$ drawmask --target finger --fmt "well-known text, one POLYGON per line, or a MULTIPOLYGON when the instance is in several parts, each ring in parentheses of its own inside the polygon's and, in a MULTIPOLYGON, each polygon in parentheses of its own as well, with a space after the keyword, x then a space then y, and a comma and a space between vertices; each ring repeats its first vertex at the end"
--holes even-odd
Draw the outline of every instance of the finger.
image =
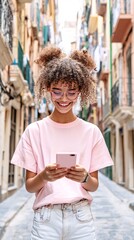
POLYGON ((63 177, 65 177, 66 173, 61 172, 63 173, 58 173, 54 175, 49 176, 50 181, 54 181, 59 179, 63 177))
POLYGON ((72 167, 68 170, 71 170, 79 172, 85 171, 86 170, 82 167, 72 167))
POLYGON ((47 171, 47 175, 49 179, 54 180, 55 178, 59 178, 65 176, 67 172, 67 170, 63 169, 65 170, 58 169, 54 169, 56 170, 51 171, 53 170, 49 171, 47 171))
POLYGON ((67 172, 67 169, 65 168, 57 168, 50 170, 49 173, 52 174, 65 173, 67 172))
POLYGON ((69 173, 65 175, 69 177, 69 178, 73 178, 82 179, 84 178, 83 175, 77 174, 76 174, 69 173))
POLYGON ((48 165, 46 166, 46 170, 53 170, 57 168, 56 164, 50 164, 52 165, 48 165))
POLYGON ((74 175, 83 176, 84 175, 86 171, 85 170, 79 171, 80 170, 75 170, 69 169, 71 170, 67 172, 74 175))
POLYGON ((64 176, 69 179, 77 182, 81 182, 81 181, 80 177, 73 176, 71 175, 72 176, 69 175, 64 176))
POLYGON ((87 174, 87 172, 81 172, 83 173, 77 172, 70 171, 72 172, 68 172, 66 175, 66 177, 70 178, 71 179, 75 179, 79 181, 80 182, 82 182, 85 178, 87 174))

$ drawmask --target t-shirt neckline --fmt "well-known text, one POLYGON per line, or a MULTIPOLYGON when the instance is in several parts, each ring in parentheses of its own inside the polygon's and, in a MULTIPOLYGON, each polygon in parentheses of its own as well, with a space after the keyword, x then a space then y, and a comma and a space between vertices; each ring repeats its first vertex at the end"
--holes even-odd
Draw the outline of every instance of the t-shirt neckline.
POLYGON ((44 118, 47 123, 52 126, 60 128, 67 128, 76 126, 80 121, 81 120, 77 117, 74 121, 67 123, 58 123, 51 119, 50 116, 46 116, 48 117, 44 118))

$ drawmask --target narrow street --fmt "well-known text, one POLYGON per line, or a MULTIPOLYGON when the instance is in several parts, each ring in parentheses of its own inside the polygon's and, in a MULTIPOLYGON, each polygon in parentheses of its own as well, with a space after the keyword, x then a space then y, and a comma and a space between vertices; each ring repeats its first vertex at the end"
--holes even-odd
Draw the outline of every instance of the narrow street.
MULTIPOLYGON (((92 193, 93 199, 91 207, 96 229, 97 240, 134 240, 134 0, 14 0, 0 0, 0 240, 30 240, 30 235, 34 213, 32 209, 35 195, 26 191, 24 184, 26 170, 35 173, 46 172, 44 167, 56 160, 56 153, 61 152, 77 153, 79 164, 95 170, 108 166, 100 175, 100 184, 98 190, 92 193), (114 163, 113 167, 109 155, 104 153, 108 150, 114 163), (76 123, 81 119, 80 128, 76 123), (44 122, 36 122, 44 119, 44 122), (97 131, 96 126, 101 130, 97 131), (99 133, 103 135, 104 140, 99 133)), ((68 190, 57 183, 50 196, 51 183, 47 191, 40 191, 40 201, 43 201, 44 195, 56 199, 55 194, 64 196, 63 190, 68 190), (61 191, 60 194, 54 193, 58 186, 61 191)), ((48 173, 45 179, 53 176, 48 173)))
MULTIPOLYGON (((134 195, 128 191, 111 181, 101 174, 100 177, 100 184, 99 188, 96 192, 92 194, 94 199, 92 206, 92 210, 95 223, 97 236, 97 240, 134 240, 134 211, 129 208, 129 202, 134 200, 134 195)), ((32 204, 34 200, 34 196, 27 201, 24 207, 20 210, 9 224, 1 240, 20 240, 18 239, 26 240, 30 240, 30 231, 32 223, 33 214, 32 209, 32 204)))

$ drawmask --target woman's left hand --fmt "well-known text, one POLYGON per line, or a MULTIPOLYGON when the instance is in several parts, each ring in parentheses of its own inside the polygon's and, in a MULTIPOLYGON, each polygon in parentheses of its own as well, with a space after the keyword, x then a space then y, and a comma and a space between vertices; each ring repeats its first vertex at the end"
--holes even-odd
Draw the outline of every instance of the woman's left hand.
POLYGON ((81 184, 84 180, 88 172, 85 170, 85 168, 79 165, 74 166, 76 167, 70 167, 72 168, 68 169, 67 174, 64 176, 67 177, 69 179, 74 180, 72 181, 81 182, 81 184))

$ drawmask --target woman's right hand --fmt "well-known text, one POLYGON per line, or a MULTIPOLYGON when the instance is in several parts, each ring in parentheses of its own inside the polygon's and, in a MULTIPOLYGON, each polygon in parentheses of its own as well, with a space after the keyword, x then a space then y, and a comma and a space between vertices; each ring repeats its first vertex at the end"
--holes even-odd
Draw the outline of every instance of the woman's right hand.
POLYGON ((44 180, 52 182, 59 179, 63 177, 67 174, 67 168, 60 167, 58 164, 49 164, 51 165, 47 165, 43 171, 43 174, 44 180))
POLYGON ((66 168, 62 168, 58 165, 56 164, 52 164, 47 166, 46 167, 42 172, 41 172, 37 174, 37 173, 32 172, 28 170, 26 170, 26 183, 25 183, 27 191, 32 193, 33 192, 37 192, 43 187, 44 187, 45 182, 49 181, 52 182, 63 177, 67 174, 67 170, 66 168))

